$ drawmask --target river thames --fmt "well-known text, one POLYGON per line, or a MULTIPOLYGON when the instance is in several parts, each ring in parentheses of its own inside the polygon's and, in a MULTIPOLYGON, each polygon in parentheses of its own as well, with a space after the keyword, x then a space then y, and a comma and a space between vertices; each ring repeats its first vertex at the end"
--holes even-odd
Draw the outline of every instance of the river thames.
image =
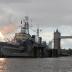
POLYGON ((58 58, 34 58, 36 59, 32 58, 0 58, 0 72, 72 72, 72 57, 62 57, 58 58))

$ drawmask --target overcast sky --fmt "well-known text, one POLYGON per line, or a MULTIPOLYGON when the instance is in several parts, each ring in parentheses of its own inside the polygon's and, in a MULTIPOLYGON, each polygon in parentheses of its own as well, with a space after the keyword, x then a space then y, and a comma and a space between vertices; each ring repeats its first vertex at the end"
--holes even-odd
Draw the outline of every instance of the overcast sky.
MULTIPOLYGON (((40 31, 40 36, 42 36, 44 41, 45 39, 48 42, 53 39, 53 35, 54 29, 55 31, 57 27, 61 33, 61 35, 70 35, 71 37, 72 33, 72 0, 0 0, 0 30, 3 34, 7 36, 10 35, 12 36, 13 32, 16 32, 17 30, 17 28, 20 24, 20 19, 24 18, 24 16, 29 16, 32 21, 31 23, 30 21, 30 27, 31 25, 33 26, 32 29, 37 28, 38 24, 41 30, 42 29, 41 33, 40 31)), ((66 40, 62 40, 61 42, 62 44, 60 45, 64 48, 72 48, 72 40, 70 39, 64 39, 66 40)), ((37 33, 30 30, 31 35, 32 34, 36 34, 37 33)))

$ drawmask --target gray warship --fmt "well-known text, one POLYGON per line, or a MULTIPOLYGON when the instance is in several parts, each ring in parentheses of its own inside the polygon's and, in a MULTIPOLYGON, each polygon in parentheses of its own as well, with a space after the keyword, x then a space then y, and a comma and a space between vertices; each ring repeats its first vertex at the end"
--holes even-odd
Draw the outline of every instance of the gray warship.
POLYGON ((28 16, 25 16, 25 20, 23 20, 25 21, 21 20, 21 24, 23 24, 22 28, 21 26, 21 31, 19 33, 15 33, 15 36, 13 42, 9 43, 11 42, 0 42, 0 56, 3 57, 33 57, 34 53, 34 48, 40 46, 38 47, 42 46, 41 43, 42 38, 40 37, 37 38, 39 39, 38 42, 35 42, 35 35, 32 35, 32 37, 29 33, 29 27, 28 16))

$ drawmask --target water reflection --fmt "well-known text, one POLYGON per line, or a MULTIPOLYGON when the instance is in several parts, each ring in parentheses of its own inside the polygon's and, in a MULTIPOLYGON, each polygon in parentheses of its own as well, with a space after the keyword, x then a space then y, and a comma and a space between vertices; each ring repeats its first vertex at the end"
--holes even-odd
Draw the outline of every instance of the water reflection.
POLYGON ((6 59, 4 58, 0 58, 0 72, 7 72, 6 69, 7 71, 6 63, 6 59))
POLYGON ((5 58, 0 58, 0 61, 5 61, 5 58))

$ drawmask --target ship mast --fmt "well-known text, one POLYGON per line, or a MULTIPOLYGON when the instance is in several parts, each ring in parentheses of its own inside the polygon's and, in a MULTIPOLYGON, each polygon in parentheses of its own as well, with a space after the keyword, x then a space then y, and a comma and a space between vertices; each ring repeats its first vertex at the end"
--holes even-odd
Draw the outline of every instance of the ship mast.
POLYGON ((37 28, 37 37, 39 37, 39 28, 37 28))
POLYGON ((21 20, 21 24, 23 24, 22 29, 21 27, 21 32, 27 34, 29 34, 29 20, 28 15, 27 17, 26 15, 24 20, 21 20))

